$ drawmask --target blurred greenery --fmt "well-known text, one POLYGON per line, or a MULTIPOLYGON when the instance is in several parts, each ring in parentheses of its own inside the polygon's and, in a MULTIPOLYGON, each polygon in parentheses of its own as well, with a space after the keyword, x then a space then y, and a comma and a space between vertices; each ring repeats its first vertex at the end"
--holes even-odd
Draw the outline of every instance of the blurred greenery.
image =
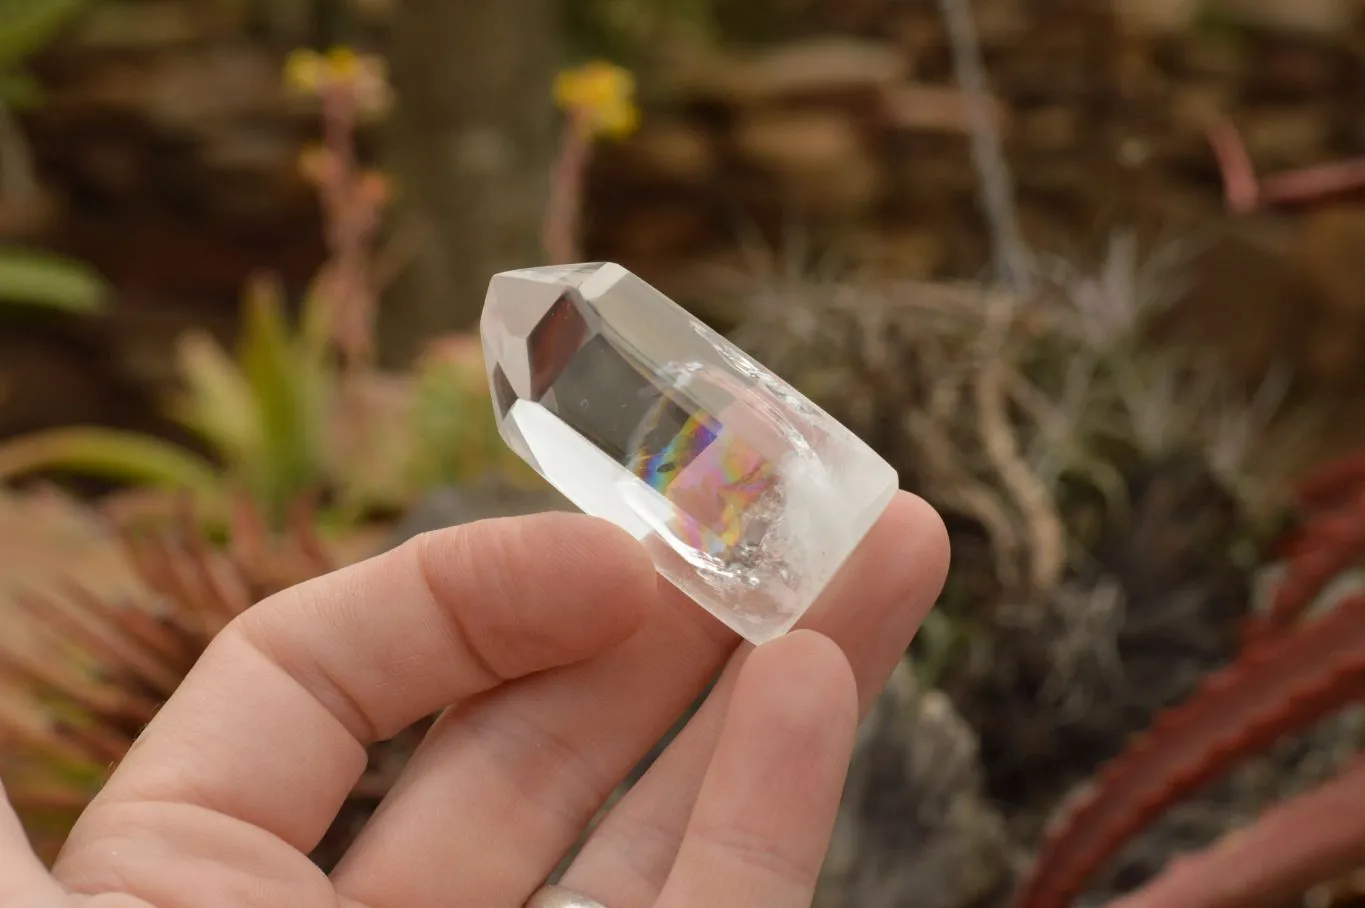
POLYGON ((58 470, 119 481, 190 491, 200 502, 206 497, 216 498, 219 488, 218 473, 212 464, 181 448, 158 438, 108 428, 76 426, 59 428, 12 439, 0 446, 0 480, 38 471, 58 470))
POLYGON ((189 489, 207 515, 222 516, 228 492, 244 491, 272 523, 282 522, 298 497, 326 486, 327 434, 336 376, 318 306, 306 310, 312 314, 297 331, 288 326, 279 289, 271 282, 257 279, 246 292, 241 340, 235 359, 207 334, 193 330, 182 337, 178 350, 180 373, 185 388, 169 408, 172 416, 210 448, 222 464, 222 474, 213 463, 167 440, 95 427, 71 427, 39 433, 0 445, 0 478, 45 470, 61 470, 161 487, 189 489))
POLYGON ((13 247, 0 248, 0 306, 21 305, 79 313, 89 313, 99 310, 107 302, 109 289, 101 276, 92 268, 81 262, 42 250, 13 247))
POLYGON ((269 520, 282 521, 296 498, 321 485, 326 459, 326 427, 336 373, 318 306, 306 308, 305 323, 295 332, 287 322, 281 291, 271 281, 257 280, 247 289, 242 333, 236 361, 205 333, 187 333, 180 346, 180 367, 188 388, 171 411, 179 421, 211 446, 225 462, 231 479, 250 494, 269 520))
POLYGON ((36 102, 40 97, 37 85, 23 68, 30 57, 42 49, 80 14, 93 4, 96 0, 0 0, 0 102, 10 106, 26 106, 36 102))
POLYGON ((341 368, 330 343, 325 306, 311 295, 298 325, 289 324, 281 289, 271 280, 255 280, 246 291, 241 336, 234 356, 204 331, 190 331, 179 340, 178 361, 182 389, 169 408, 169 414, 211 452, 211 459, 167 439, 95 426, 62 427, 0 443, 0 481, 36 473, 59 471, 141 486, 190 492, 208 530, 221 529, 235 495, 244 494, 273 526, 282 527, 298 501, 321 495, 325 506, 319 518, 330 529, 342 529, 402 510, 433 487, 473 480, 492 472, 519 483, 534 476, 501 441, 494 425, 478 341, 464 336, 440 341, 409 376, 341 368))

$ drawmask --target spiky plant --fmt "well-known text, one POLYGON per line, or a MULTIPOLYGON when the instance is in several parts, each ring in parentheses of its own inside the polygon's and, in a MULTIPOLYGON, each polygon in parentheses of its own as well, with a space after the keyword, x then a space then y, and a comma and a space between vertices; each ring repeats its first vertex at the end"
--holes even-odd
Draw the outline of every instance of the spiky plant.
MULTIPOLYGON (((1142 259, 1132 238, 1119 235, 1093 272, 1039 259, 1027 297, 966 284, 797 282, 770 286, 746 300, 750 316, 735 337, 873 444, 898 467, 904 486, 925 496, 945 514, 953 539, 954 563, 945 596, 916 642, 914 660, 927 682, 944 690, 979 734, 988 794, 1009 809, 1013 833, 1034 843, 1058 801, 1116 754, 1162 710, 1188 697, 1205 675, 1233 660, 1256 593, 1255 576, 1265 541, 1284 516, 1273 478, 1290 460, 1293 439, 1276 408, 1285 386, 1272 379, 1254 394, 1238 395, 1192 352, 1155 345, 1148 330, 1180 288, 1181 251, 1173 248, 1142 259)), ((1134 853, 1125 875, 1148 876, 1170 853, 1165 839, 1158 849, 1134 853)), ((1237 811, 1207 811, 1216 835, 1237 811)))
MULTIPOLYGON (((1302 521, 1276 547, 1284 562, 1267 609, 1247 622, 1241 649, 1234 663, 1209 675, 1190 698, 1166 711, 1062 807, 1015 899, 1017 908, 1063 908, 1084 891, 1100 867, 1168 809, 1279 742, 1365 699, 1365 594, 1333 594, 1330 588, 1365 551, 1365 459, 1357 455, 1327 466, 1300 488, 1297 500, 1302 521)), ((1365 763, 1358 752, 1365 735, 1345 735, 1345 748, 1318 748, 1316 759, 1328 780, 1311 780, 1304 791, 1289 791, 1252 822, 1205 851, 1170 863, 1153 881, 1115 903, 1126 908, 1179 904, 1191 908, 1280 908, 1312 891, 1320 905, 1358 885, 1350 881, 1365 867, 1365 763)))
POLYGON ((0 619, 6 630, 0 637, 0 774, 44 856, 53 857, 69 826, 160 705, 170 696, 213 636, 251 604, 276 591, 329 570, 338 559, 314 534, 311 508, 305 500, 294 507, 288 534, 271 534, 258 511, 244 500, 234 508, 228 547, 211 546, 188 508, 182 513, 176 530, 146 533, 119 527, 104 515, 50 488, 22 494, 0 491, 0 619))

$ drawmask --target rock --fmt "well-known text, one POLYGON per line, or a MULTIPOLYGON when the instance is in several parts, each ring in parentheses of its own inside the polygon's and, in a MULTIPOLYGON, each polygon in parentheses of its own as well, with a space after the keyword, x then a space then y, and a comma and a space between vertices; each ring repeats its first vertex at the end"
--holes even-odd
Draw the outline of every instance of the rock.
POLYGON ((1116 0, 1115 11, 1122 26, 1140 34, 1178 33, 1188 28, 1201 10, 1201 0, 1116 0))
POLYGON ((908 73, 908 57, 889 45, 845 38, 825 38, 785 46, 757 55, 714 65, 695 89, 730 102, 745 105, 770 104, 779 101, 872 93, 902 81, 908 73))
POLYGON ((241 121, 250 117, 288 117, 291 112, 302 114, 302 108, 291 106, 286 98, 281 77, 282 60, 275 55, 247 45, 219 47, 162 58, 151 73, 141 73, 136 86, 126 85, 129 94, 121 98, 111 98, 138 112, 162 129, 195 133, 225 121, 241 121))
POLYGON ((626 157, 628 166, 637 168, 656 181, 692 185, 702 183, 714 178, 718 163, 714 146, 700 131, 683 123, 666 121, 649 125, 631 140, 626 157))
POLYGON ((124 377, 116 372, 90 325, 65 324, 59 319, 21 312, 0 320, 0 439, 73 424, 111 424, 130 419, 146 403, 124 377))
MULTIPOLYGON (((906 84, 890 87, 881 94, 882 113, 888 126, 894 129, 915 133, 944 133, 958 135, 970 134, 971 127, 964 94, 955 87, 918 84, 906 84)), ((988 114, 997 130, 1004 135, 1010 125, 1007 111, 996 98, 987 98, 988 114)))
POLYGON ((206 175, 202 181, 204 188, 204 206, 210 215, 229 223, 264 223, 283 206, 295 210, 309 210, 315 203, 314 189, 302 177, 297 163, 299 151, 297 137, 286 130, 249 129, 235 123, 205 135, 202 162, 206 175))
POLYGON ((1305 166, 1319 161, 1324 149, 1328 147, 1333 123, 1320 106, 1299 104, 1290 106, 1260 109, 1251 114, 1241 125, 1247 149, 1259 173, 1276 169, 1305 166))
POLYGON ((1358 7, 1354 0, 1264 0, 1209 0, 1208 10, 1242 25, 1270 31, 1304 33, 1327 38, 1335 38, 1350 28, 1358 7))
POLYGON ((845 114, 832 110, 762 110, 745 117, 736 128, 734 142, 739 153, 754 165, 772 174, 785 190, 781 195, 805 208, 807 212, 844 217, 864 211, 875 202, 881 183, 881 172, 865 147, 854 122, 845 114))
POLYGON ((1223 80, 1230 82, 1238 81, 1247 67, 1249 54, 1242 42, 1226 41, 1190 41, 1179 44, 1174 51, 1177 65, 1174 74, 1223 80))
POLYGON ((1018 856, 1001 816, 984 795, 975 734, 941 692, 922 691, 909 662, 902 662, 863 726, 845 791, 844 800, 814 906, 820 908, 969 908, 987 903, 1011 885, 1018 856))
POLYGON ((1025 5, 1015 0, 974 0, 972 7, 975 28, 978 39, 984 48, 1007 47, 1023 40, 1029 25, 1029 20, 1025 5))
POLYGON ((188 4, 174 0, 102 0, 81 17, 72 31, 62 42, 63 51, 76 53, 131 52, 154 50, 200 42, 230 34, 240 25, 228 11, 228 4, 188 4))
POLYGON ((594 234, 593 239, 605 242, 618 251, 617 257, 633 261, 667 256, 679 250, 705 245, 714 229, 706 208, 683 200, 671 201, 661 200, 648 209, 625 212, 613 218, 603 231, 594 234))
POLYGON ((1075 146, 1083 128, 1079 111, 1063 104, 1036 108, 1020 118, 1020 139, 1035 151, 1061 151, 1075 146))

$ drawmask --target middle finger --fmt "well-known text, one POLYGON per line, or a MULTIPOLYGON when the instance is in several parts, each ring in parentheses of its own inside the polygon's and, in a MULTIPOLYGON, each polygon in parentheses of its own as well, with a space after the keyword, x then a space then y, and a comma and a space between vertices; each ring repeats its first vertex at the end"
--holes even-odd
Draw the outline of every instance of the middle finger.
MULTIPOLYGON (((867 713, 940 591, 948 567, 948 540, 940 517, 922 500, 902 492, 860 551, 860 556, 835 581, 829 593, 801 624, 828 636, 844 650, 857 682, 860 714, 867 713)), ((737 653, 703 706, 644 776, 593 832, 564 877, 563 884, 614 908, 645 908, 654 904, 672 868, 726 719, 730 694, 748 653, 737 653)))
MULTIPOLYGON (((524 679, 443 716, 333 876, 340 894, 367 904, 474 906, 522 904, 572 846, 603 801, 708 683, 738 645, 738 638, 662 580, 660 601, 643 630, 623 645, 595 660, 524 679)), ((926 505, 910 496, 899 496, 847 565, 819 607, 822 629, 836 638, 860 641, 848 655, 862 682, 870 644, 884 628, 918 620, 906 599, 904 585, 890 579, 905 572, 885 569, 886 562, 924 550, 927 525, 939 524, 926 505), (886 580, 868 580, 879 572, 886 580)))

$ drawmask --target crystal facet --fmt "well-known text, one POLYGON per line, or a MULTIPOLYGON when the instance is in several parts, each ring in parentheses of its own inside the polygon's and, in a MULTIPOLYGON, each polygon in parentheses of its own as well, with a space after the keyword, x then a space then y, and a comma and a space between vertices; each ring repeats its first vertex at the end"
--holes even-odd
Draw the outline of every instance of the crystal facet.
POLYGON ((786 633, 802 616, 888 505, 899 483, 894 469, 855 435, 774 374, 635 275, 615 264, 585 264, 515 270, 493 276, 482 316, 481 331, 496 417, 504 441, 581 510, 622 527, 645 544, 661 575, 750 642, 760 643, 786 633))

